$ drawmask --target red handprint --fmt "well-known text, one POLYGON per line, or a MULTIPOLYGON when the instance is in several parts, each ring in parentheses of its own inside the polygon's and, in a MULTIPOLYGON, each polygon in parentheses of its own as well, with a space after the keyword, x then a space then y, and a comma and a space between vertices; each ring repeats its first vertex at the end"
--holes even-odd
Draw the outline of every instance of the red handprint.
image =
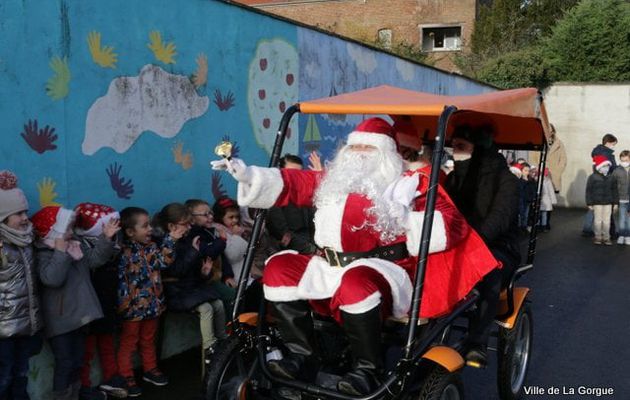
POLYGON ((230 91, 228 91, 227 95, 223 98, 221 91, 217 88, 214 93, 214 98, 215 96, 214 103, 216 104, 220 111, 226 111, 235 105, 235 101, 234 94, 230 91))
POLYGON ((215 171, 212 175, 211 182, 211 187, 214 198, 217 199, 227 196, 227 194, 223 186, 219 172, 215 171))
POLYGON ((120 177, 120 173, 123 165, 119 165, 115 163, 109 166, 106 172, 109 177, 111 186, 114 190, 119 198, 126 199, 130 199, 132 194, 134 193, 134 188, 131 179, 127 179, 120 177))
POLYGON ((54 150, 58 147, 54 143, 59 136, 54 133, 55 129, 47 125, 42 129, 38 129, 38 124, 37 120, 29 120, 27 124, 24 125, 24 131, 21 135, 28 145, 39 154, 41 154, 48 150, 54 150))

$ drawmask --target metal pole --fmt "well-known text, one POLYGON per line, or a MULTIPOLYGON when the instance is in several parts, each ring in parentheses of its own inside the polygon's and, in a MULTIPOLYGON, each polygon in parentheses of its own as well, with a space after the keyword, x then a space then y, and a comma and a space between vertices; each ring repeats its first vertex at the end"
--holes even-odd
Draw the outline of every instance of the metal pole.
POLYGON ((543 147, 542 149, 538 167, 539 175, 537 185, 537 193, 534 205, 534 222, 530 234, 527 255, 526 264, 532 264, 534 260, 536 252, 537 236, 537 228, 540 215, 540 205, 543 185, 545 168, 546 168, 546 159, 548 151, 548 146, 546 138, 543 138, 543 147))

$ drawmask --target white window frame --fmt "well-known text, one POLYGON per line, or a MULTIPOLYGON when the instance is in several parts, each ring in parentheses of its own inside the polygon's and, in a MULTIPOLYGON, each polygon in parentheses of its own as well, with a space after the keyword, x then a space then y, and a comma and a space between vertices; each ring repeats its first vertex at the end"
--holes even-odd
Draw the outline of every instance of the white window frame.
POLYGON ((421 47, 423 52, 445 52, 462 51, 462 40, 464 29, 463 24, 459 23, 453 23, 451 24, 425 24, 419 25, 420 37, 420 41, 421 47), (459 28, 459 37, 457 43, 457 47, 447 48, 449 47, 435 48, 435 42, 432 43, 431 49, 425 49, 425 30, 430 29, 455 29, 459 28))

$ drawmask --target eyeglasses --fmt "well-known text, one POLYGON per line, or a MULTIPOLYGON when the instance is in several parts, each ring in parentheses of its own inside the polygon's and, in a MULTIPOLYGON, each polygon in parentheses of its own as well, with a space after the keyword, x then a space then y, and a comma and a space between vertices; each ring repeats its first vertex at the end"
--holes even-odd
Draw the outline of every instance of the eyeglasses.
POLYGON ((207 217, 212 217, 213 215, 213 213, 209 211, 208 212, 202 213, 194 213, 190 215, 200 217, 206 216, 207 217))

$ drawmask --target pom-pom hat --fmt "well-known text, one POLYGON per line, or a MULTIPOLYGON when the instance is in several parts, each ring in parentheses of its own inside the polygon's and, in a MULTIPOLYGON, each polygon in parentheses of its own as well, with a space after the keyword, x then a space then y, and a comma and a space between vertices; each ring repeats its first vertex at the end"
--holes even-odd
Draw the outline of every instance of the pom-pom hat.
POLYGON ((75 207, 76 217, 75 231, 78 235, 85 236, 100 236, 103 231, 103 226, 111 220, 119 218, 119 214, 114 208, 105 205, 86 202, 80 204, 75 207))
POLYGON ((43 239, 54 239, 63 237, 67 230, 68 226, 73 223, 75 215, 74 211, 56 206, 48 206, 43 208, 33 215, 31 219, 37 236, 43 239))
POLYGON ((612 164, 609 159, 605 156, 601 155, 597 155, 593 157, 593 162, 595 169, 599 169, 604 166, 608 165, 608 166, 612 165, 612 164))
POLYGON ((392 127, 389 123, 381 118, 374 117, 365 120, 358 124, 354 130, 354 131, 349 134, 347 140, 347 145, 370 145, 382 150, 397 152, 397 145, 392 127))
POLYGON ((17 177, 10 171, 4 170, 0 172, 0 223, 10 216, 17 213, 28 210, 28 202, 22 190, 17 187, 17 177))

